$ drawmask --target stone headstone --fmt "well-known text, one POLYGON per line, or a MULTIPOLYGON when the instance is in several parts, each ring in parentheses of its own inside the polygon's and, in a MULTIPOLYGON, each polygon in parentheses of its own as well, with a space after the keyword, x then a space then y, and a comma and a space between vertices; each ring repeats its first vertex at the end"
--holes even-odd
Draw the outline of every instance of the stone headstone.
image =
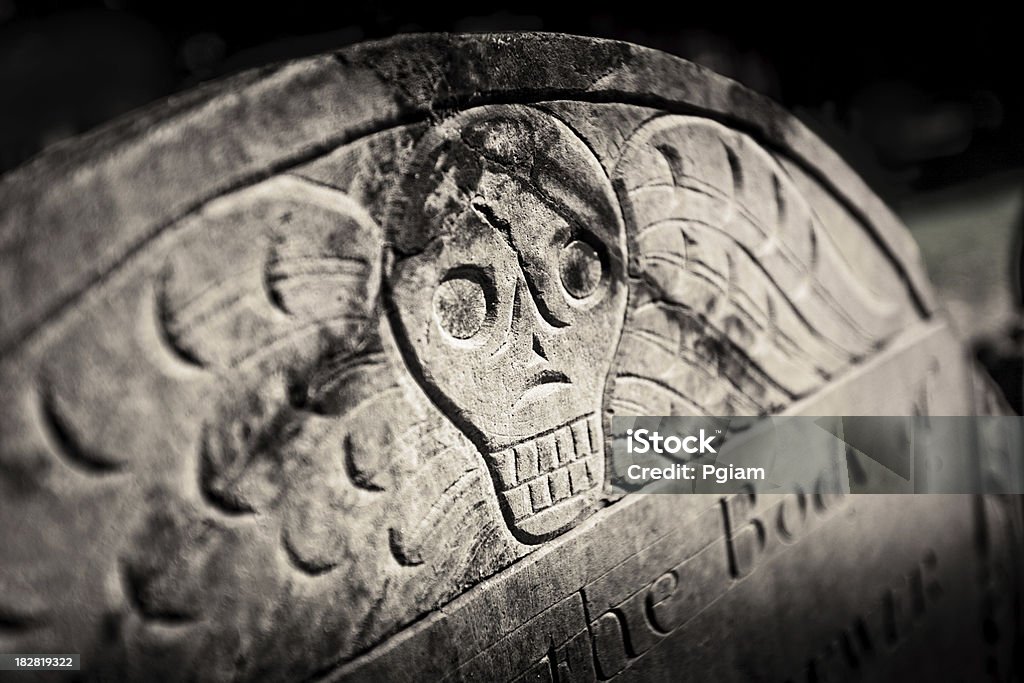
POLYGON ((404 36, 249 73, 197 89, 47 152, 0 183, 0 652, 80 652, 85 679, 436 680, 1006 680, 1021 637, 1021 506, 1013 496, 623 495, 605 485, 612 415, 967 415, 1001 410, 937 308, 912 241, 899 222, 842 161, 792 116, 732 82, 678 58, 622 43, 561 35, 404 36))

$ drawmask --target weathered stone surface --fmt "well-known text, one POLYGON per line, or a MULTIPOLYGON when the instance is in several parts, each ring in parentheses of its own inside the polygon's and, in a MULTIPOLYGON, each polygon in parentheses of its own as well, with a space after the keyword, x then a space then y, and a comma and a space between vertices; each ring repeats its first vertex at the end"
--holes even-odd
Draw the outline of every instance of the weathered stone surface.
POLYGON ((0 181, 0 652, 82 652, 85 674, 96 678, 426 680, 590 680, 616 677, 661 680, 810 680, 925 676, 972 678, 1008 672, 1020 617, 1002 607, 1021 594, 1020 501, 959 496, 614 496, 604 486, 610 415, 964 414, 996 409, 934 306, 912 242, 897 221, 830 150, 776 106, 692 64, 632 45, 564 36, 413 36, 356 47, 214 84, 48 153, 0 181))

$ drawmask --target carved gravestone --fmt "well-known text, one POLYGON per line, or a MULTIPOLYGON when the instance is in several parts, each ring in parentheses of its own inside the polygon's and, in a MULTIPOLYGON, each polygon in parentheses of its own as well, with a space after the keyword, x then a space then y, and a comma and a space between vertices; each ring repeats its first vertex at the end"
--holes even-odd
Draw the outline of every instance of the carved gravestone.
POLYGON ((1021 516, 1015 498, 968 496, 620 496, 605 484, 612 415, 966 415, 998 410, 936 308, 912 242, 898 221, 837 157, 794 118, 732 82, 676 58, 626 44, 561 35, 411 36, 359 46, 208 85, 51 151, 3 179, 0 189, 0 652, 79 652, 85 679, 460 680, 792 680, 1008 677, 1020 628, 1021 516))

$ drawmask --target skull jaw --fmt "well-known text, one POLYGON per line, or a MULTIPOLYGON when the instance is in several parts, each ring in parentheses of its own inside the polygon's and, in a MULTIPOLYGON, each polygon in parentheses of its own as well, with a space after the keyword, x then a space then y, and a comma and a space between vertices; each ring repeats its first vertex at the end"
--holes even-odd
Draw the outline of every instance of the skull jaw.
POLYGON ((531 544, 543 542, 572 528, 586 515, 596 498, 603 477, 604 455, 599 416, 593 412, 552 430, 536 435, 516 444, 497 451, 483 453, 493 481, 501 510, 511 532, 521 542, 531 544))
POLYGON ((507 523, 514 537, 523 544, 531 545, 544 542, 564 533, 578 524, 590 509, 596 497, 596 486, 586 493, 561 502, 518 521, 514 519, 510 511, 503 510, 507 523))

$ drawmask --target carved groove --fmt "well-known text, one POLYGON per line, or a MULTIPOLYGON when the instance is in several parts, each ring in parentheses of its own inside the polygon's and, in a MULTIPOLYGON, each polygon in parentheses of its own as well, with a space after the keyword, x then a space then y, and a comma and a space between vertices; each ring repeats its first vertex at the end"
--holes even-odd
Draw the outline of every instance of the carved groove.
POLYGON ((171 275, 171 271, 169 267, 163 270, 155 289, 155 311, 157 319, 156 327, 159 338, 168 352, 184 364, 202 369, 206 368, 206 363, 191 350, 183 344, 178 334, 173 331, 175 316, 170 307, 167 290, 171 275))
POLYGON ((355 461, 355 446, 351 435, 346 435, 343 443, 344 461, 346 473, 355 486, 366 491, 379 492, 385 490, 381 486, 373 482, 371 477, 359 469, 355 461))
POLYGON ((94 476, 114 474, 124 468, 124 463, 118 461, 105 454, 99 453, 83 445, 75 434, 73 428, 60 413, 56 406, 56 400, 45 383, 41 383, 43 387, 39 394, 39 405, 41 420, 53 446, 62 459, 76 469, 94 476))
POLYGON ((295 547, 291 540, 291 534, 285 529, 281 535, 281 545, 285 551, 286 556, 290 565, 298 571, 310 577, 321 577, 328 574, 338 566, 338 562, 318 562, 306 559, 302 555, 295 547))
POLYGON ((464 472, 441 493, 421 520, 417 523, 411 536, 393 527, 389 531, 389 547, 393 556, 398 563, 404 566, 415 566, 423 563, 423 547, 428 540, 431 533, 436 530, 449 510, 463 495, 466 489, 476 481, 477 470, 468 470, 464 472))
POLYGON ((296 325, 268 339, 259 347, 246 349, 230 358, 228 364, 228 368, 235 369, 258 364, 268 357, 278 352, 284 347, 311 334, 331 333, 329 325, 341 322, 348 322, 360 324, 366 323, 367 319, 365 315, 351 314, 338 314, 310 320, 300 325, 296 325))
POLYGON ((29 614, 10 608, 0 605, 0 636, 9 635, 14 636, 26 633, 44 626, 47 620, 45 614, 29 614))
POLYGON ((144 577, 130 566, 124 563, 119 563, 119 571, 124 589, 124 593, 131 608, 149 622, 168 627, 180 627, 191 626, 202 621, 196 614, 172 609, 161 609, 152 606, 147 598, 145 584, 148 577, 144 577))
MULTIPOLYGON (((211 426, 206 425, 204 429, 204 433, 201 439, 199 466, 200 492, 206 503, 230 516, 235 516, 256 513, 255 507, 245 501, 240 497, 215 485, 215 479, 219 474, 211 448, 210 441, 211 426)), ((242 467, 247 466, 251 461, 251 455, 242 467)))

